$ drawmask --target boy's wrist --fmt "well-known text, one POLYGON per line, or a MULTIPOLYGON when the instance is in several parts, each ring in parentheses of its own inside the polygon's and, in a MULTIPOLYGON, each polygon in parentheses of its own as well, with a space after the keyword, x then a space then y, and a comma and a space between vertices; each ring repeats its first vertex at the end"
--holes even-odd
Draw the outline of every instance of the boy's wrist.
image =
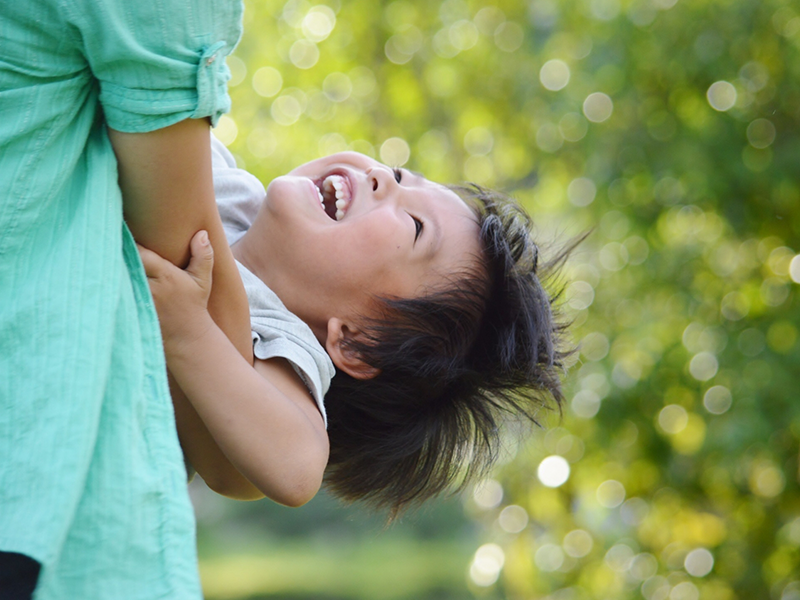
POLYGON ((195 354, 198 346, 210 343, 206 341, 218 327, 206 309, 190 316, 185 315, 180 319, 185 325, 168 327, 162 327, 162 335, 165 352, 168 362, 171 363, 184 357, 195 354))

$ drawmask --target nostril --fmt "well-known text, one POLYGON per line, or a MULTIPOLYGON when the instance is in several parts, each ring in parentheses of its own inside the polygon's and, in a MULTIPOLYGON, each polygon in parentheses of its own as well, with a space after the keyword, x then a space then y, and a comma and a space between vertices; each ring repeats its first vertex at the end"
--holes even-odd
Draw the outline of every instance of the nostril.
POLYGON ((372 185, 373 191, 376 191, 378 187, 378 183, 377 179, 374 178, 373 181, 373 187, 372 185))

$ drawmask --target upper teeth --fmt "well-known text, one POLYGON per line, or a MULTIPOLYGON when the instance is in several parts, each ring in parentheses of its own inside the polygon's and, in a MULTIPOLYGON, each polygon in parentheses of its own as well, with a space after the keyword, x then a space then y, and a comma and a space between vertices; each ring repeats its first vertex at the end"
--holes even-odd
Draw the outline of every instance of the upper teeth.
POLYGON ((346 179, 339 175, 330 175, 324 179, 322 186, 324 191, 329 194, 333 192, 336 199, 335 204, 337 209, 335 214, 336 220, 341 220, 345 214, 345 212, 351 200, 351 192, 346 179))

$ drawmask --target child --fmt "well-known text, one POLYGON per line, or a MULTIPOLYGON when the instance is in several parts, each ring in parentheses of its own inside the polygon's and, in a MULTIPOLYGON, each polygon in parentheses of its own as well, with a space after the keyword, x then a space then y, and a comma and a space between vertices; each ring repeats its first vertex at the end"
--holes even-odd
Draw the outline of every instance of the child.
MULTIPOLYGON (((537 408, 551 398, 559 405, 561 397, 558 372, 564 353, 558 346, 562 328, 552 317, 551 302, 538 280, 538 250, 530 235, 530 219, 508 200, 480 188, 447 188, 403 169, 391 169, 364 155, 347 152, 312 161, 271 182, 266 192, 256 178, 238 168, 225 147, 215 140, 212 145, 218 206, 249 296, 256 359, 254 367, 242 360, 209 318, 205 307, 212 251, 201 233, 192 241, 192 262, 184 273, 145 249, 141 251, 161 319, 168 365, 229 460, 260 491, 280 502, 297 506, 316 494, 327 466, 327 481, 332 491, 347 500, 365 499, 394 511, 431 497, 456 482, 464 466, 465 480, 486 470, 496 455, 499 421, 504 413, 519 413, 534 421, 537 408)), ((564 251, 545 268, 562 264, 564 251)))

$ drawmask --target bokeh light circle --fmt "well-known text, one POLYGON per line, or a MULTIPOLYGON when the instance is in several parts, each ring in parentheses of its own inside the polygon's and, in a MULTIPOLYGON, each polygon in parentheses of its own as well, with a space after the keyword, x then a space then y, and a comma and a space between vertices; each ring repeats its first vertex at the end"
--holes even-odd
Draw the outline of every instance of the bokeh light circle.
POLYGON ((737 98, 737 92, 735 87, 730 83, 726 81, 717 81, 710 86, 707 91, 706 96, 710 106, 717 111, 724 112, 729 110, 735 105, 737 98))
POLYGON ((640 553, 633 558, 629 565, 629 573, 635 580, 643 581, 648 579, 656 574, 658 570, 658 561, 656 557, 648 553, 640 553))
POLYGON ((505 553, 499 545, 492 543, 488 543, 479 547, 475 554, 469 570, 470 577, 475 584, 482 587, 488 587, 496 582, 504 565, 505 559, 505 553))
POLYGON ((326 76, 323 82, 323 92, 328 99, 334 102, 342 102, 349 98, 352 92, 353 88, 352 82, 346 74, 338 72, 332 72, 326 76))
POLYGON ((796 283, 800 283, 800 255, 796 255, 790 262, 789 270, 789 274, 792 281, 796 283))
POLYGON ((594 289, 591 284, 585 281, 578 280, 569 285, 565 293, 568 305, 575 310, 583 310, 589 307, 593 302, 595 296, 594 289))
POLYGON ((626 495, 626 491, 623 485, 619 481, 613 480, 607 480, 600 484, 596 491, 596 497, 599 503, 606 508, 614 508, 620 505, 624 500, 626 495))
POLYGON ((758 496, 765 498, 773 498, 782 493, 785 487, 786 481, 785 475, 781 469, 769 461, 761 461, 752 466, 749 478, 750 489, 758 496))
POLYGON ((595 416, 599 411, 601 404, 601 399, 595 391, 591 390, 581 390, 576 393, 571 400, 570 407, 573 413, 580 418, 589 419, 595 416))
POLYGON ((524 530, 527 526, 529 519, 527 511, 523 507, 516 505, 509 505, 502 510, 498 518, 499 526, 505 531, 509 533, 518 533, 524 530))
POLYGON ((597 188, 594 182, 590 179, 586 177, 577 177, 571 181, 567 188, 567 195, 571 203, 576 206, 581 207, 587 206, 593 202, 596 196, 597 188))
POLYGON ((551 91, 558 91, 566 87, 570 80, 570 70, 568 65, 563 61, 557 59, 553 59, 546 62, 541 68, 539 74, 539 78, 542 85, 547 89, 551 91))
POLYGON ((318 5, 311 8, 302 20, 301 28, 306 38, 317 43, 327 39, 334 28, 336 23, 336 17, 334 12, 330 7, 323 5, 318 5))
POLYGON ((590 533, 582 529, 575 529, 565 535, 562 546, 568 555, 575 558, 580 558, 586 556, 592 550, 594 543, 593 539, 590 533))
POLYGON ((607 356, 610 348, 610 343, 607 336, 598 332, 591 332, 584 337, 580 344, 580 348, 581 354, 589 360, 595 362, 601 360, 607 356))
POLYGON ((704 577, 710 573, 714 565, 714 558, 710 551, 704 548, 696 548, 688 553, 684 561, 684 568, 689 574, 695 577, 704 577))
POLYGON ((583 104, 583 112, 587 119, 595 123, 600 123, 609 119, 613 112, 613 101, 609 96, 601 92, 596 92, 588 95, 583 104))
POLYGON ((572 142, 577 142, 584 138, 588 130, 588 124, 587 120, 582 114, 575 112, 565 113, 560 120, 558 126, 561 134, 565 141, 572 142))
POLYGON ((665 433, 672 434, 677 434, 684 430, 689 421, 686 409, 679 405, 672 404, 664 407, 659 413, 658 418, 658 424, 665 433))
POLYGON ((706 381, 714 377, 718 371, 719 367, 718 360, 714 354, 710 352, 700 352, 693 357, 689 364, 689 371, 694 378, 700 381, 706 381))
POLYGON ((271 115, 274 121, 279 124, 285 126, 289 126, 295 123, 300 117, 302 113, 302 107, 297 99, 293 96, 288 94, 280 96, 274 100, 271 106, 271 115))
POLYGON ((704 406, 708 412, 718 415, 722 414, 728 411, 732 403, 732 396, 730 390, 726 387, 719 384, 708 389, 704 395, 703 402, 704 406))
POLYGON ((269 98, 273 97, 279 93, 283 85, 283 79, 281 74, 277 69, 270 67, 261 67, 253 74, 252 81, 252 86, 258 95, 269 98))
POLYGON ((399 167, 405 165, 408 161, 410 157, 410 148, 408 144, 404 139, 397 137, 393 137, 386 140, 381 146, 379 152, 381 160, 384 164, 394 167, 399 167))
POLYGON ((604 561, 610 569, 619 573, 623 573, 627 572, 635 555, 633 549, 628 545, 624 543, 618 543, 611 547, 605 554, 604 561))
POLYGON ((746 131, 747 139, 751 146, 758 149, 763 149, 769 147, 774 141, 776 137, 776 128, 769 119, 759 118, 751 122, 748 126, 746 131))
POLYGON ((319 59, 320 54, 317 45, 310 41, 302 39, 295 42, 291 47, 289 53, 290 60, 295 67, 302 69, 309 69, 316 65, 319 59))
POLYGON ((238 127, 234 119, 228 115, 223 115, 219 120, 214 130, 214 136, 227 146, 233 143, 238 135, 238 127))
POLYGON ((497 507, 501 502, 504 494, 502 486, 499 482, 493 479, 487 479, 476 484, 473 490, 473 499, 478 506, 484 509, 489 509, 497 507))
POLYGON ((494 34, 495 45, 502 51, 510 53, 515 51, 520 48, 524 39, 524 31, 518 24, 507 21, 498 26, 494 34))
POLYGON ((544 151, 551 153, 555 152, 561 148, 564 140, 559 129, 556 125, 549 123, 544 123, 538 129, 535 137, 537 146, 544 151))
POLYGON ((560 546, 553 544, 544 544, 537 549, 534 555, 534 561, 536 565, 541 571, 548 572, 555 571, 560 568, 564 561, 564 552, 560 546))
POLYGON ((484 127, 474 127, 467 132, 464 137, 464 147, 470 155, 477 156, 483 156, 488 154, 492 150, 494 143, 494 138, 490 130, 484 127))
POLYGON ((693 583, 686 581, 679 583, 673 587, 669 594, 669 600, 699 600, 700 596, 700 593, 698 589, 693 583))
POLYGON ((277 139, 271 130, 265 127, 256 127, 250 133, 247 138, 246 143, 248 149, 256 158, 266 158, 272 155, 277 147, 277 139))
POLYGON ((460 51, 465 51, 475 46, 479 38, 479 32, 477 27, 471 20, 462 19, 450 26, 449 33, 449 38, 452 45, 460 51))
POLYGON ((542 484, 548 487, 554 488, 562 486, 569 478, 570 470, 569 464, 563 457, 556 455, 551 455, 542 460, 539 465, 537 471, 537 475, 542 484))

